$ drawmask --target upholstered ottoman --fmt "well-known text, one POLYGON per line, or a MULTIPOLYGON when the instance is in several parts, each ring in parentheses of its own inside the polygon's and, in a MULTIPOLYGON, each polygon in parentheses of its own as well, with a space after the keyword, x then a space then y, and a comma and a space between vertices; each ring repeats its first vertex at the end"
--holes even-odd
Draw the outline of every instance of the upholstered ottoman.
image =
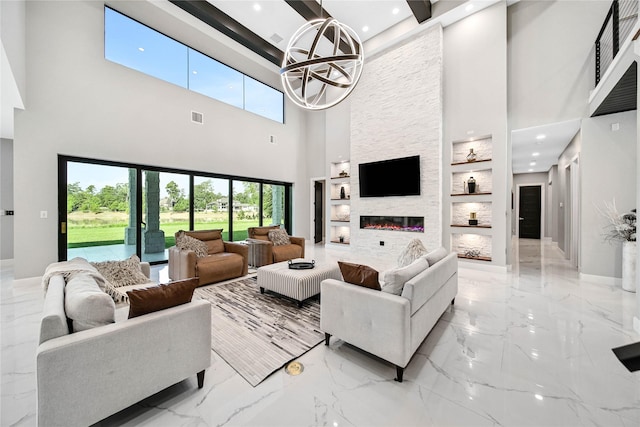
MULTIPOLYGON (((298 301, 298 306, 301 307, 304 300, 320 293, 320 284, 323 280, 331 278, 337 280, 341 280, 341 274, 337 263, 315 263, 314 269, 302 270, 289 269, 287 261, 259 267, 257 271, 257 283, 262 294, 266 290, 270 290, 298 301)), ((300 259, 294 260, 294 262, 301 261, 300 259)))

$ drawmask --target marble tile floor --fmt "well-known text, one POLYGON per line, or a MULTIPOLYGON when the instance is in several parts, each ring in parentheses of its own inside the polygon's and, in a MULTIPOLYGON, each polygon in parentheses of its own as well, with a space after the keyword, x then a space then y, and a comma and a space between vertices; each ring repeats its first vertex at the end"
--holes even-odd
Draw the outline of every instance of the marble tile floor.
MULTIPOLYGON (((640 340, 631 327, 636 295, 614 287, 581 280, 554 243, 520 239, 515 246, 516 260, 510 273, 493 273, 460 267, 459 290, 455 306, 447 311, 407 366, 404 383, 393 382, 395 369, 389 364, 333 338, 330 346, 319 345, 300 358, 305 370, 300 376, 289 376, 281 369, 254 389, 214 352, 203 390, 197 390, 195 375, 97 424, 103 426, 489 426, 640 426, 640 373, 629 373, 613 355, 611 348, 640 340)), ((14 280, 11 263, 1 264, 1 426, 35 426, 35 361, 42 296, 38 279, 14 280)), ((308 257, 318 261, 341 259, 367 263, 381 270, 390 267, 395 260, 362 260, 347 250, 308 247, 308 257)), ((166 278, 166 267, 153 268, 157 279, 166 278)))

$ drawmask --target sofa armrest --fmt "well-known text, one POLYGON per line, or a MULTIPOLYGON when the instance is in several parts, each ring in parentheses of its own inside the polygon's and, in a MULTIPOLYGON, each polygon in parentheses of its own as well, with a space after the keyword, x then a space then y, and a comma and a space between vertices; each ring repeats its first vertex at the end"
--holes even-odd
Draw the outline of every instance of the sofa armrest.
POLYGON ((150 267, 150 263, 148 262, 141 262, 140 265, 141 270, 144 275, 148 278, 150 278, 150 271, 151 273, 150 267))
POLYGON ((209 367, 211 355, 211 304, 203 300, 195 300, 189 303, 112 324, 83 331, 50 340, 40 345, 37 350, 37 389, 38 425, 90 425, 209 367))
POLYGON ((301 258, 304 258, 305 254, 305 238, 301 237, 296 237, 290 236, 290 239, 291 243, 296 245, 301 246, 302 249, 301 258))
POLYGON ((410 351, 411 334, 410 321, 410 302, 403 297, 347 283, 343 281, 332 279, 326 279, 321 282, 321 313, 320 326, 322 330, 364 350, 380 357, 401 367, 406 366, 412 355, 410 351))
POLYGON ((194 251, 180 249, 175 246, 169 248, 169 278, 173 280, 180 280, 193 277, 197 277, 197 258, 194 251))
POLYGON ((243 258, 243 267, 242 276, 248 274, 248 259, 249 249, 247 245, 237 243, 229 242, 224 242, 224 248, 225 252, 240 254, 243 258))

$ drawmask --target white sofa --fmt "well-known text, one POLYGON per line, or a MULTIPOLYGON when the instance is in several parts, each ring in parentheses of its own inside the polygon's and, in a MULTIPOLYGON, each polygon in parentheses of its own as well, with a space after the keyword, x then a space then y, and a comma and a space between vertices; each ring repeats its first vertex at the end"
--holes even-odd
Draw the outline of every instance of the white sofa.
MULTIPOLYGON (((197 373, 199 388, 203 386, 204 370, 210 366, 211 348, 211 305, 207 301, 197 300, 178 306, 70 334, 65 311, 65 279, 59 274, 50 278, 45 298, 39 345, 37 352, 37 420, 39 426, 89 426, 197 373)), ((116 319, 128 316, 128 305, 116 311, 116 319)), ((149 277, 149 265, 142 263, 142 271, 149 277)))
POLYGON ((447 254, 444 258, 422 270, 404 284, 401 295, 397 295, 352 284, 343 281, 331 279, 324 280, 321 284, 321 328, 325 333, 325 344, 329 345, 331 335, 394 364, 397 369, 397 381, 402 382, 404 369, 413 355, 451 303, 452 305, 458 290, 457 254, 452 252, 447 254))

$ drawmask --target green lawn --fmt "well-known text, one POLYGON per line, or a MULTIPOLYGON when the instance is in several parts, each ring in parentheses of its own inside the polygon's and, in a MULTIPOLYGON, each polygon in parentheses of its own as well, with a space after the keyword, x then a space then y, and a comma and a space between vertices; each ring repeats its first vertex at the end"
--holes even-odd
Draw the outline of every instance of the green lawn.
MULTIPOLYGON (((124 235, 127 223, 113 224, 99 224, 91 225, 86 223, 82 226, 69 223, 68 228, 67 240, 69 248, 122 244, 124 243, 124 235)), ((161 225, 160 227, 165 233, 165 247, 169 247, 175 244, 174 234, 180 230, 189 230, 188 221, 173 221, 161 225)), ((247 228, 257 226, 259 223, 258 219, 252 220, 234 220, 234 241, 243 240, 247 238, 247 228)), ((228 229, 228 225, 226 221, 209 221, 195 224, 195 230, 212 229, 228 229)), ((229 240, 228 231, 223 231, 223 240, 229 240)))

